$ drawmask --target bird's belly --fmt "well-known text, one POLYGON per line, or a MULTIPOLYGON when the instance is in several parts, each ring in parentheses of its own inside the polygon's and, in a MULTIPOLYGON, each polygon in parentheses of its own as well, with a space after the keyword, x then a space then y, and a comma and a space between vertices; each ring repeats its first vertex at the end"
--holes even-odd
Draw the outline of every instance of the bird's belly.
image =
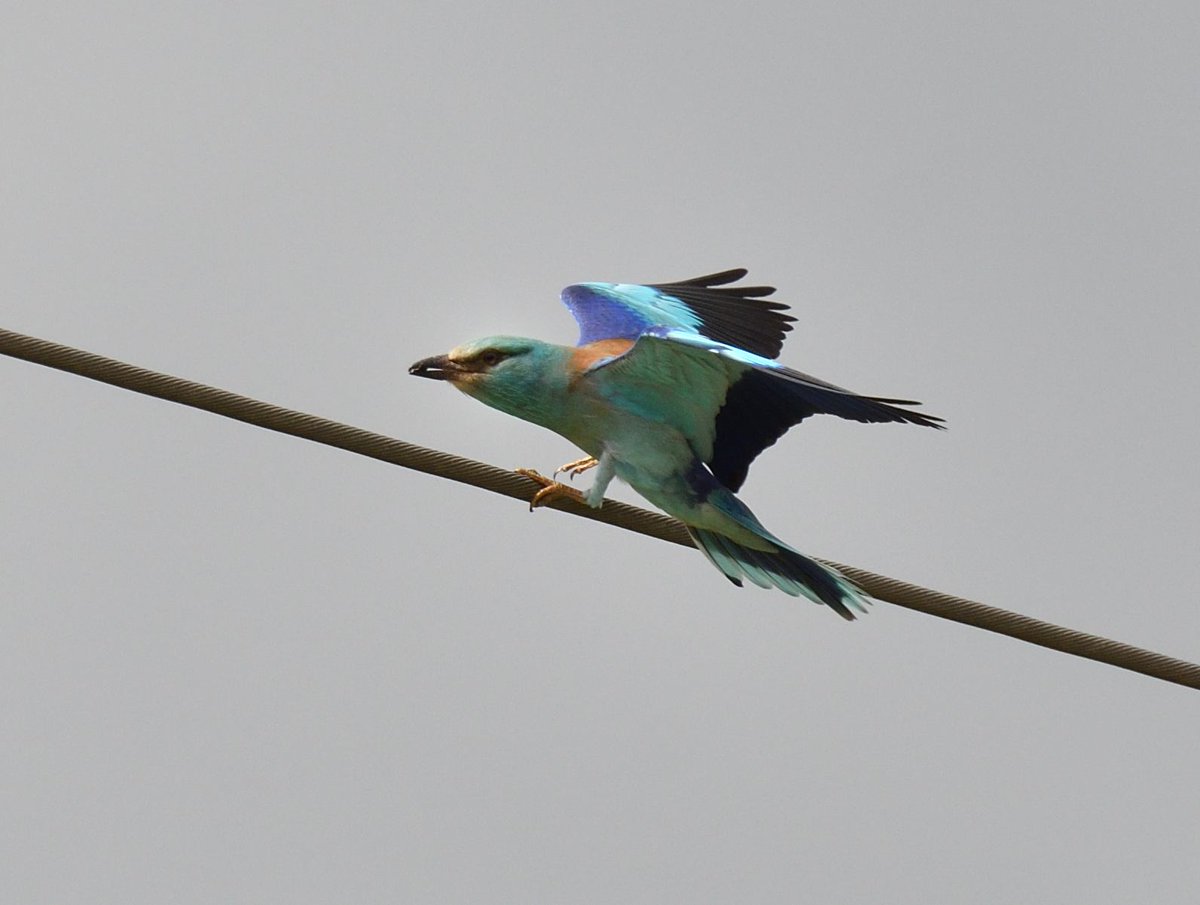
MULTIPOLYGON (((596 458, 608 455, 612 460, 616 477, 628 484, 651 504, 692 526, 718 531, 749 547, 756 549, 774 549, 762 538, 713 505, 708 498, 713 483, 706 484, 696 473, 697 468, 703 469, 694 450, 683 433, 671 426, 630 415, 610 417, 603 419, 603 430, 571 432, 567 437, 596 458)), ((705 468, 708 481, 715 483, 705 468)))
POLYGON ((609 456, 613 462, 615 476, 631 486, 651 503, 670 514, 691 523, 705 522, 704 514, 710 509, 688 476, 697 464, 697 453, 685 434, 673 425, 643 417, 633 412, 601 407, 577 419, 563 435, 595 458, 609 456))
POLYGON ((695 491, 686 477, 696 462, 696 453, 683 435, 669 426, 641 421, 636 428, 627 432, 613 432, 600 442, 600 450, 592 455, 609 455, 613 459, 615 475, 653 504, 673 515, 683 518, 698 505, 695 491))
POLYGON ((582 429, 567 437, 596 458, 607 455, 613 459, 617 477, 637 488, 643 484, 656 484, 668 480, 670 476, 686 468, 696 455, 684 436, 672 426, 627 414, 614 417, 610 415, 601 420, 597 419, 584 424, 582 429))

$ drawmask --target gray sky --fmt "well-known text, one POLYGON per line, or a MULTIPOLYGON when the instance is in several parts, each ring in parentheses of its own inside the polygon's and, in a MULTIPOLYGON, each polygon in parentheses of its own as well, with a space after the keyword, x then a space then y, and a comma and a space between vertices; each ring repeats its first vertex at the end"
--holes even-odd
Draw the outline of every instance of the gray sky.
MULTIPOLYGON (((508 467, 550 469, 578 454, 565 441, 405 373, 410 362, 494 331, 574 342, 575 328, 556 293, 577 280, 662 281, 740 265, 775 286, 800 320, 782 356, 789 365, 864 392, 920 399, 951 431, 815 419, 761 457, 741 495, 771 530, 805 551, 1190 659, 1200 659, 1200 436, 1193 399, 1200 382, 1200 79, 1198 14, 1186 4, 866 4, 841 2, 717 6, 624 4, 30 4, 7 10, 0 38, 2 325, 508 467)), ((1200 885, 1200 697, 1195 692, 881 604, 855 625, 778 593, 734 589, 697 553, 610 529, 4 358, 3 604, 0 608, 0 886, 19 903, 302 902, 1194 902, 1200 885)))

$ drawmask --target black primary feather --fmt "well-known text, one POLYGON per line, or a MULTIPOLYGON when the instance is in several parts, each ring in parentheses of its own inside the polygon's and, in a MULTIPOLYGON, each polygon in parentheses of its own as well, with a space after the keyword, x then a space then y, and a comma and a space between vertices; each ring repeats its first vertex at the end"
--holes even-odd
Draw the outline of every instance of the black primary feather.
POLYGON ((648 285, 687 304, 703 322, 698 331, 711 339, 773 359, 779 355, 787 332, 791 331, 795 318, 785 312, 789 307, 785 304, 764 299, 776 291, 774 286, 727 286, 747 276, 747 269, 737 268, 716 273, 678 281, 648 285))
POLYGON ((715 477, 726 487, 736 492, 745 481, 750 464, 765 449, 773 444, 793 426, 813 414, 831 414, 850 420, 871 423, 902 422, 942 429, 939 417, 895 407, 919 404, 911 401, 861 396, 795 372, 751 369, 729 388, 725 401, 716 418, 713 456, 708 464, 715 477), (786 378, 789 373, 802 377, 804 382, 786 378))

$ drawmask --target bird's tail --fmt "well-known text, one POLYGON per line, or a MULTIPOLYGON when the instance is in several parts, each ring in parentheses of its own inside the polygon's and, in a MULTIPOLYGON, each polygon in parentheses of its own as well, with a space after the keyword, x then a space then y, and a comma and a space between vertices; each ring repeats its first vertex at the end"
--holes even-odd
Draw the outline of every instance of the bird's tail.
POLYGON ((803 596, 815 602, 825 604, 847 620, 856 619, 852 609, 865 613, 868 601, 862 591, 837 571, 822 565, 785 545, 777 543, 774 552, 749 548, 720 533, 703 529, 688 528, 696 545, 729 580, 740 587, 743 577, 762 588, 775 587, 793 596, 803 596))
POLYGON ((760 549, 749 547, 717 531, 689 526, 689 532, 696 545, 706 556, 731 582, 740 587, 743 577, 762 588, 775 587, 793 596, 803 596, 817 603, 825 604, 847 620, 855 619, 854 610, 865 613, 869 601, 865 593, 839 572, 819 563, 788 546, 765 529, 749 509, 727 490, 722 489, 710 496, 708 501, 766 542, 770 549, 760 549))

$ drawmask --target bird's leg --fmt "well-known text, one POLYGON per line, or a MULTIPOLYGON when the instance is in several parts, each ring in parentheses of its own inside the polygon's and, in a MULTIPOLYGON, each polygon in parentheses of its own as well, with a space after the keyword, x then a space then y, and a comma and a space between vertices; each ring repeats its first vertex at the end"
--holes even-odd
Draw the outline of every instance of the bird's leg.
POLYGON ((576 476, 600 464, 597 459, 590 456, 589 456, 567 463, 559 467, 551 477, 556 477, 560 473, 567 474, 572 481, 576 476))
POLYGON ((598 467, 591 486, 586 492, 583 498, 587 505, 593 508, 601 508, 606 490, 615 475, 615 460, 610 452, 605 449, 596 463, 598 467))
POLYGON ((531 512, 539 506, 545 505, 552 500, 558 498, 568 498, 581 503, 586 503, 584 495, 578 490, 546 477, 533 469, 517 468, 516 473, 526 477, 541 485, 530 501, 529 508, 531 512))
MULTIPOLYGON (((584 464, 577 470, 586 470, 598 466, 592 485, 585 493, 549 478, 532 469, 515 469, 517 473, 529 478, 541 485, 541 489, 536 492, 530 502, 530 511, 557 498, 566 498, 583 503, 592 508, 601 508, 606 490, 615 475, 615 460, 606 450, 598 460, 590 457, 579 462, 584 464)), ((555 475, 568 468, 578 466, 580 463, 572 463, 557 471, 555 475)))

